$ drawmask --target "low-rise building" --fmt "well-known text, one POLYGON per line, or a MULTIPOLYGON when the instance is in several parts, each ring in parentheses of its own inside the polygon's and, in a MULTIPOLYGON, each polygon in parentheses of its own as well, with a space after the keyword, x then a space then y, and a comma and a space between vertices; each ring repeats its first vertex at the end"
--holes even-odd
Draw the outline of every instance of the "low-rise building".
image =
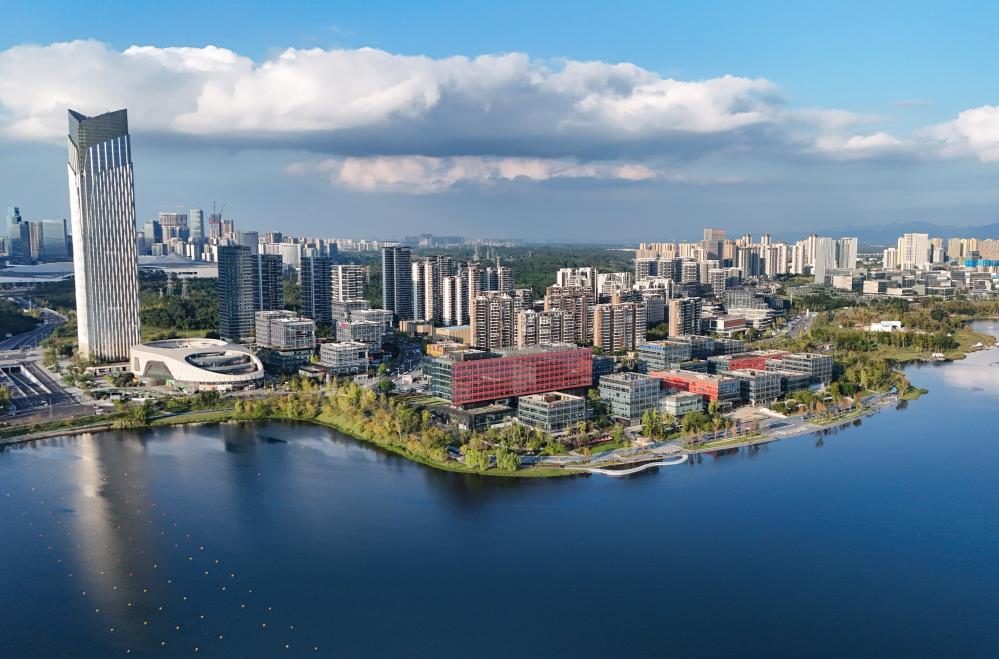
POLYGON ((701 394, 709 401, 715 401, 727 405, 733 405, 739 402, 741 398, 741 386, 739 380, 727 375, 711 374, 681 370, 672 370, 659 372, 650 372, 649 375, 662 381, 665 387, 687 392, 701 394))
POLYGON ((794 353, 783 356, 778 365, 773 367, 768 363, 767 370, 780 370, 809 375, 811 383, 818 383, 827 384, 831 382, 833 371, 833 361, 831 356, 814 353, 794 353))
POLYGON ((692 359, 692 348, 690 342, 667 340, 663 341, 655 341, 642 344, 637 348, 637 368, 643 372, 667 370, 677 368, 679 364, 692 359))
POLYGON ((604 376, 600 379, 599 390, 600 397, 607 403, 612 416, 623 418, 633 421, 638 421, 646 411, 656 409, 659 403, 661 385, 659 380, 644 374, 629 372, 624 372, 604 376))
POLYGON ((341 322, 336 324, 336 340, 342 342, 356 341, 367 344, 370 350, 375 351, 380 349, 385 333, 385 327, 381 322, 365 320, 352 320, 348 322, 341 322))
POLYGON ((263 363, 245 347, 217 339, 197 338, 183 338, 148 342, 132 346, 130 350, 130 364, 132 373, 141 381, 151 384, 168 384, 184 390, 232 390, 257 384, 264 376, 263 363))
POLYGON ((258 347, 257 355, 267 370, 280 373, 293 373, 310 362, 314 354, 316 342, 316 322, 291 311, 271 310, 255 312, 255 341, 258 347))
POLYGON ((361 342, 351 341, 343 342, 328 342, 320 345, 320 364, 332 375, 343 375, 365 373, 368 368, 368 344, 361 342))
POLYGON ((568 390, 592 386, 592 353, 590 349, 568 344, 544 344, 536 346, 486 351, 473 349, 449 352, 440 357, 427 359, 422 370, 430 377, 432 395, 447 400, 454 406, 466 406, 557 390, 568 390))
POLYGON ((525 396, 518 398, 517 417, 524 424, 552 433, 563 432, 574 424, 585 419, 586 413, 585 399, 583 397, 560 392, 550 392, 525 396))
POLYGON ((685 415, 690 413, 703 411, 704 407, 704 399, 702 395, 694 393, 684 392, 677 392, 675 393, 662 395, 659 402, 659 412, 670 415, 676 418, 680 418, 685 415))
POLYGON ((736 378, 740 384, 740 396, 743 401, 755 406, 776 401, 782 393, 782 379, 780 373, 771 371, 748 368, 724 372, 726 375, 736 378))

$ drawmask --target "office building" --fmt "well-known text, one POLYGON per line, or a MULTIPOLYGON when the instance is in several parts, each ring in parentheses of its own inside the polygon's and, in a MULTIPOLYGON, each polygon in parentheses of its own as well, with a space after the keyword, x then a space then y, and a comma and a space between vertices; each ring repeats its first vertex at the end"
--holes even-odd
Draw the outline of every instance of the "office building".
POLYGON ((665 388, 703 395, 709 401, 716 401, 722 404, 731 405, 739 402, 741 398, 741 385, 739 380, 727 375, 711 374, 682 370, 670 370, 668 371, 653 371, 648 375, 662 381, 665 388))
POLYGON ((265 254, 253 255, 250 261, 254 270, 252 283, 254 291, 254 311, 275 310, 280 310, 284 308, 284 293, 283 264, 280 255, 265 254))
POLYGON ((310 363, 316 347, 316 326, 315 322, 292 311, 277 310, 257 311, 255 317, 255 342, 258 347, 257 355, 268 370, 283 373, 294 373, 301 367, 310 363))
POLYGON ((643 372, 668 370, 677 368, 683 363, 692 360, 692 348, 689 342, 667 340, 649 342, 639 345, 637 349, 637 361, 636 365, 639 371, 643 372))
POLYGON ((384 324, 378 321, 353 319, 349 321, 337 323, 334 329, 337 342, 357 342, 364 343, 372 353, 380 351, 386 331, 384 324))
POLYGON ((365 273, 362 265, 332 265, 331 295, 333 301, 343 301, 363 299, 364 295, 365 273))
POLYGON ((139 294, 132 162, 126 110, 121 110, 91 117, 69 110, 68 167, 77 313, 79 356, 86 360, 117 362, 129 360, 129 349, 140 342, 139 294))
POLYGON ((754 406, 773 402, 779 398, 782 392, 782 378, 780 373, 771 371, 752 369, 742 369, 740 370, 726 371, 725 375, 736 378, 740 384, 740 394, 741 400, 754 406))
POLYGON ((768 370, 778 370, 807 375, 812 383, 828 384, 832 381, 833 367, 833 361, 831 356, 813 353, 794 353, 785 355, 779 360, 773 360, 767 364, 768 370))
POLYGON ((351 341, 324 343, 320 345, 319 354, 319 363, 332 375, 347 375, 358 374, 366 372, 369 364, 368 351, 368 345, 362 342, 351 341))
POLYGON ((39 259, 50 262, 57 261, 64 261, 69 259, 68 238, 65 219, 38 220, 39 232, 39 259))
POLYGON ((678 419, 688 414, 696 412, 702 412, 704 409, 704 399, 702 395, 693 393, 683 392, 676 392, 676 393, 660 395, 659 404, 659 412, 663 414, 671 416, 678 419))
POLYGON ((332 325, 332 277, 333 263, 330 257, 321 256, 301 257, 300 284, 303 315, 314 320, 318 325, 327 326, 332 325))
POLYGON ((6 238, 6 246, 9 263, 17 265, 28 265, 32 263, 31 252, 31 240, 29 223, 24 221, 20 221, 14 223, 9 226, 6 238))
POLYGON ((205 238, 204 215, 202 209, 193 208, 189 210, 188 217, 189 240, 194 243, 199 243, 203 242, 205 238))
POLYGON ((413 291, 412 286, 411 252, 410 248, 402 246, 384 247, 382 253, 383 308, 392 311, 396 320, 408 320, 414 317, 413 291))
POLYGON ((568 390, 592 386, 592 351, 569 344, 549 344, 522 348, 505 349, 493 352, 475 350, 453 351, 442 356, 425 360, 424 371, 431 379, 431 394, 448 401, 455 406, 473 405, 522 396, 559 390, 568 390))
POLYGON ((234 342, 244 341, 252 337, 255 327, 254 319, 255 305, 254 275, 255 267, 254 258, 247 247, 236 245, 229 245, 218 248, 218 275, 217 289, 220 337, 224 340, 234 342))
POLYGON ((585 420, 586 414, 586 408, 585 399, 581 396, 558 392, 545 393, 523 396, 518 399, 517 412, 517 419, 524 424, 551 433, 561 433, 581 421, 585 420))
POLYGON ((599 396, 607 405, 612 416, 626 419, 632 422, 638 422, 646 411, 657 409, 661 392, 660 380, 644 374, 629 372, 623 372, 602 376, 599 382, 599 396))

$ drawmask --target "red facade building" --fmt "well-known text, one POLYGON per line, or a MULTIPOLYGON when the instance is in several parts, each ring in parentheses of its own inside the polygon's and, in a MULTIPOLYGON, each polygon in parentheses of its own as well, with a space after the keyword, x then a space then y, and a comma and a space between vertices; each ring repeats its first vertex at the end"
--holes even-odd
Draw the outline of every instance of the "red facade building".
POLYGON ((740 383, 738 379, 720 375, 712 375, 689 371, 676 370, 649 372, 650 376, 660 379, 665 387, 691 393, 701 394, 710 401, 733 402, 740 400, 740 383))
POLYGON ((467 351, 452 353, 429 361, 425 369, 431 377, 431 390, 433 395, 450 400, 452 405, 461 406, 532 394, 590 386, 592 382, 592 350, 569 344, 542 345, 493 352, 467 351))

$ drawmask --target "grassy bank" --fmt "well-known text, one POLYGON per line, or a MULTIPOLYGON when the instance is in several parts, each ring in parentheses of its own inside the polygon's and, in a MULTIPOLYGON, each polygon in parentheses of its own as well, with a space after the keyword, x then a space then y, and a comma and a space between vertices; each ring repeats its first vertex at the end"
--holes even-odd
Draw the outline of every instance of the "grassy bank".
POLYGON ((144 423, 135 421, 126 415, 113 414, 91 415, 63 421, 4 429, 0 434, 0 439, 9 444, 31 441, 56 434, 75 434, 116 430, 137 430, 180 425, 205 424, 217 424, 235 422, 289 421, 309 423, 330 428, 360 441, 372 444, 412 461, 436 469, 458 473, 502 477, 528 478, 573 476, 577 474, 559 468, 543 467, 526 467, 515 470, 505 470, 494 467, 482 470, 472 468, 453 460, 442 462, 412 452, 405 445, 376 437, 351 417, 326 411, 312 418, 305 418, 279 413, 263 415, 246 414, 231 408, 195 411, 151 418, 144 423))

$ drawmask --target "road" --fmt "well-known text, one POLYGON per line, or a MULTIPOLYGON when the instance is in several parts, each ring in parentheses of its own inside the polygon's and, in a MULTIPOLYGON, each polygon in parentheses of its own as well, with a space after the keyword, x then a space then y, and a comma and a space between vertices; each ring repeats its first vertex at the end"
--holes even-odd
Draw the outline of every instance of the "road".
MULTIPOLYGON (((66 318, 51 309, 39 308, 43 322, 32 330, 0 340, 0 351, 20 350, 26 348, 34 348, 53 331, 60 325, 66 322, 66 318)), ((21 297, 9 298, 26 309, 31 307, 30 301, 21 297)))

